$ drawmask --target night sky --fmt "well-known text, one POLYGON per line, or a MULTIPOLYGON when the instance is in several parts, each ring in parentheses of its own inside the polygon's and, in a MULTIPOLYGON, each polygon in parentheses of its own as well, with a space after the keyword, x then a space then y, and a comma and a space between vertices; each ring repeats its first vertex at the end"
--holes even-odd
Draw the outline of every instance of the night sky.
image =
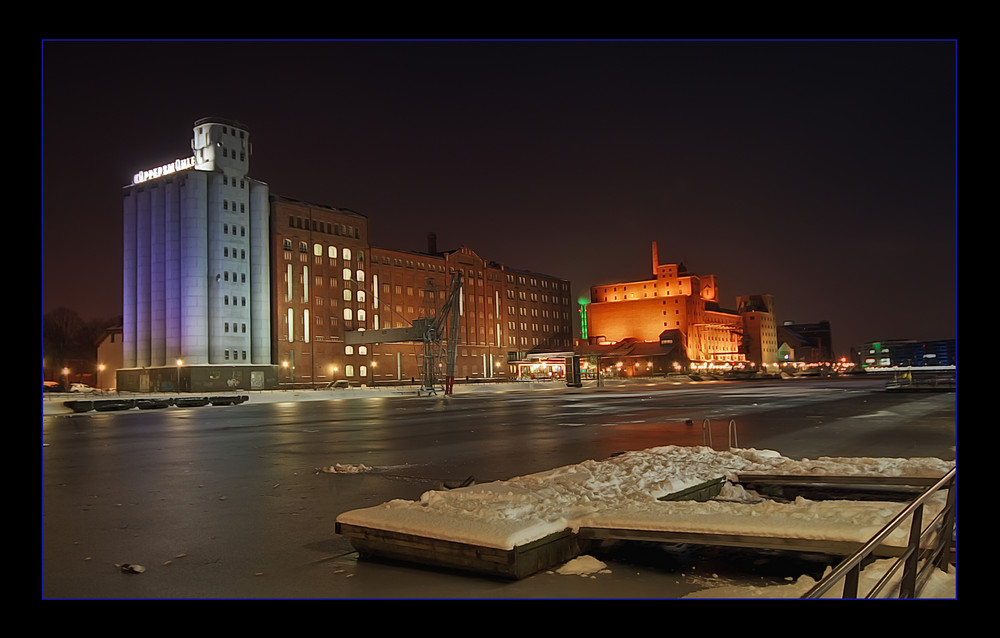
POLYGON ((42 312, 65 305, 87 320, 121 314, 121 192, 136 171, 189 156, 193 123, 204 117, 224 117, 247 125, 253 147, 249 176, 268 183, 272 193, 318 204, 350 208, 368 217, 372 245, 424 251, 428 232, 436 232, 440 250, 467 245, 482 257, 571 280, 574 297, 588 296, 590 285, 651 278, 651 241, 658 241, 661 262, 682 261, 695 273, 719 276, 722 306, 733 309, 737 295, 771 293, 779 322, 830 320, 837 354, 866 341, 893 338, 939 339, 956 337, 956 41, 269 42, 136 42, 44 41, 42 45, 42 312))

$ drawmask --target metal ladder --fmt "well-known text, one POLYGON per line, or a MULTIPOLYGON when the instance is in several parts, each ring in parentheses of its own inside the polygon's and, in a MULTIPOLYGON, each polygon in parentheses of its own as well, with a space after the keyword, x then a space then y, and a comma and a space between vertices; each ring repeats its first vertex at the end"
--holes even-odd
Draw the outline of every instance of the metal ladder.
MULTIPOLYGON (((731 419, 728 426, 729 446, 730 449, 739 447, 738 442, 737 431, 735 419, 731 419)), ((711 422, 709 418, 705 418, 703 421, 703 444, 714 449, 712 441, 711 422)))

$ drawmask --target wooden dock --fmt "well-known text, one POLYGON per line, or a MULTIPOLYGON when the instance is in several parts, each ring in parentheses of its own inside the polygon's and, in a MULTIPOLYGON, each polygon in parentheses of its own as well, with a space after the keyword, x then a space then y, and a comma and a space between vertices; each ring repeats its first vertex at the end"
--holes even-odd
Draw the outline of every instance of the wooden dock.
POLYGON ((337 522, 336 532, 349 538, 352 545, 362 557, 374 557, 431 566, 477 572, 481 574, 517 580, 563 563, 581 554, 578 536, 569 529, 552 534, 536 541, 507 550, 412 535, 346 524, 337 522))
MULTIPOLYGON (((741 548, 769 549, 848 556, 858 550, 868 538, 841 541, 783 535, 765 535, 724 532, 693 532, 670 528, 668 520, 661 529, 635 529, 589 522, 575 530, 567 529, 512 549, 500 549, 338 522, 335 532, 348 538, 361 557, 371 557, 466 571, 510 579, 521 579, 543 570, 554 568, 586 552, 595 544, 609 540, 708 545, 741 548)), ((937 480, 918 477, 796 476, 746 474, 739 477, 739 482, 748 488, 789 500, 804 495, 811 499, 873 500, 904 502, 937 480)), ((718 494, 724 479, 717 478, 660 499, 675 501, 686 500, 707 501, 718 494)), ((879 549, 880 556, 899 556, 903 548, 887 545, 879 549)))

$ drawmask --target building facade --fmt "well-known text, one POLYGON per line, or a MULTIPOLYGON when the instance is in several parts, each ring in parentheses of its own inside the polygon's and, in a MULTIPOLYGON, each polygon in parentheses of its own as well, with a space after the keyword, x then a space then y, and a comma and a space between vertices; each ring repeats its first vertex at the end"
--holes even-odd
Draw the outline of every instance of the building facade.
POLYGON ((861 365, 863 369, 875 368, 957 366, 956 339, 950 339, 925 341, 905 339, 895 339, 865 343, 861 349, 861 365))
MULTIPOLYGON (((569 281, 535 272, 514 269, 482 257, 468 246, 438 252, 435 236, 430 234, 426 252, 410 252, 373 247, 373 286, 379 325, 387 329, 412 325, 415 320, 433 316, 442 310, 450 278, 457 273, 462 281, 458 307, 458 327, 455 378, 468 381, 513 378, 520 376, 520 369, 530 356, 548 353, 572 351, 573 324, 570 309, 570 286, 569 281)), ((377 344, 373 349, 374 381, 386 383, 420 379, 420 351, 418 344, 377 344)))
POLYGON ((814 363, 833 362, 832 335, 830 323, 824 320, 816 323, 804 323, 784 322, 778 329, 779 346, 782 353, 780 358, 783 362, 814 363))
POLYGON ((405 328, 441 313, 452 276, 461 275, 454 377, 462 381, 505 379, 519 374, 517 364, 531 353, 572 350, 572 324, 569 281, 541 274, 511 269, 483 258, 467 247, 439 252, 434 235, 429 235, 426 252, 376 247, 368 243, 368 219, 350 210, 319 206, 272 195, 273 304, 274 360, 280 364, 282 383, 317 386, 346 382, 353 385, 391 385, 420 383, 425 352, 423 343, 415 340, 391 342, 347 343, 347 333, 405 328))
POLYGON ((237 122, 211 118, 194 123, 191 156, 135 174, 132 184, 123 189, 124 281, 123 310, 123 367, 118 373, 118 389, 139 391, 202 390, 275 387, 277 370, 271 363, 269 204, 267 185, 249 177, 250 143, 247 128, 237 122))
POLYGON ((777 341, 773 299, 769 294, 738 298, 738 311, 726 310, 719 305, 719 285, 715 275, 699 275, 689 272, 682 263, 660 263, 655 241, 652 253, 653 279, 591 286, 591 302, 586 308, 589 340, 592 345, 613 344, 627 340, 661 345, 674 351, 672 362, 680 364, 740 364, 771 365, 777 362, 777 341))
POLYGON ((779 349, 778 330, 774 308, 773 295, 763 295, 741 296, 737 297, 737 312, 743 319, 743 330, 742 341, 747 360, 762 366, 772 366, 779 362, 779 349))
POLYGON ((371 261, 368 240, 368 219, 354 211, 307 203, 279 196, 271 196, 272 224, 270 241, 273 257, 272 315, 275 332, 272 344, 274 361, 279 365, 281 382, 287 384, 326 384, 341 378, 371 382, 367 351, 360 354, 345 349, 344 331, 370 329, 378 325, 372 309, 374 301, 371 292, 371 261))

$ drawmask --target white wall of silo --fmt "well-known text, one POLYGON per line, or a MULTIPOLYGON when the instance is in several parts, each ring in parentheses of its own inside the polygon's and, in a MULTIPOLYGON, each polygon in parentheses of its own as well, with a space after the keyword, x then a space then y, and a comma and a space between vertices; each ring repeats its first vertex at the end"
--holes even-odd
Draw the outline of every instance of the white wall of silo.
POLYGON ((136 309, 136 366, 141 367, 150 366, 150 239, 149 234, 150 206, 150 193, 148 188, 142 188, 136 195, 137 199, 135 235, 137 254, 135 271, 136 309))
POLYGON ((150 323, 149 340, 149 365, 157 366, 163 365, 165 353, 165 288, 164 269, 165 265, 164 224, 166 201, 166 191, 173 185, 165 182, 153 185, 150 189, 150 212, 147 231, 149 238, 149 319, 150 323))
POLYGON ((222 186, 223 174, 218 172, 205 173, 208 195, 206 204, 207 216, 205 226, 207 242, 207 270, 208 292, 206 307, 207 311, 208 347, 208 363, 222 363, 225 346, 223 339, 223 322, 228 320, 222 297, 227 294, 222 283, 222 273, 229 268, 223 257, 223 247, 228 251, 229 246, 223 243, 220 214, 222 209, 224 196, 222 186))
POLYGON ((180 241, 181 357, 186 365, 209 364, 208 321, 208 248, 207 225, 208 173, 191 172, 183 190, 180 217, 180 241))
POLYGON ((270 296, 271 292, 269 254, 270 230, 269 226, 270 214, 269 189, 267 185, 256 181, 251 181, 249 209, 250 279, 250 290, 251 364, 271 364, 271 323, 270 296))
POLYGON ((128 368, 136 367, 136 283, 135 279, 137 254, 136 227, 137 205, 136 192, 129 190, 123 194, 123 301, 122 305, 123 313, 123 367, 128 368))
POLYGON ((182 358, 181 339, 182 318, 180 232, 181 202, 183 188, 189 176, 185 175, 176 180, 167 191, 165 209, 163 241, 165 246, 164 263, 164 321, 165 325, 164 344, 164 361, 166 365, 174 365, 177 359, 182 358))

